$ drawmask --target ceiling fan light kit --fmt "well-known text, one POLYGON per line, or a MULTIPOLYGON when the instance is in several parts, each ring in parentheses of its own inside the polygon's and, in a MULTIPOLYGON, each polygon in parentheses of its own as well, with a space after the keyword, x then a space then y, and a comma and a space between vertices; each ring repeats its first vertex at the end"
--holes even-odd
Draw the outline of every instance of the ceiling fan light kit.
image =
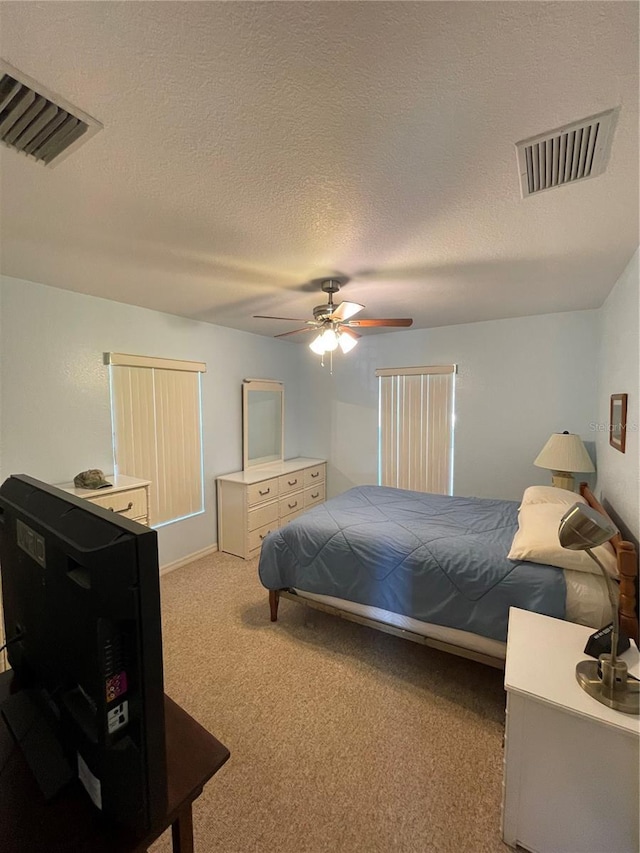
POLYGON ((321 290, 329 295, 327 304, 313 307, 313 320, 304 321, 294 318, 280 317, 264 315, 254 315, 259 319, 268 319, 287 320, 306 323, 305 327, 274 336, 283 337, 309 331, 317 330, 318 334, 308 347, 322 358, 322 363, 324 367, 324 355, 328 352, 332 359, 332 353, 339 347, 344 354, 350 352, 356 345, 360 336, 357 332, 353 331, 353 327, 407 327, 412 325, 413 320, 409 318, 358 320, 350 319, 366 307, 358 303, 345 301, 336 306, 333 302, 333 294, 340 290, 340 282, 336 279, 326 279, 321 282, 321 290))

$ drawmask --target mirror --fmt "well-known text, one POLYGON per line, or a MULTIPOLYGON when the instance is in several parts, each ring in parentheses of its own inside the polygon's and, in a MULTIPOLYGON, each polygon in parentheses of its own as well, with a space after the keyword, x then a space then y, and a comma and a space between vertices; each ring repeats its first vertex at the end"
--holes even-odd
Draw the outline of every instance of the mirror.
POLYGON ((284 386, 282 382, 270 380, 246 379, 243 383, 243 469, 283 461, 284 437, 284 386))

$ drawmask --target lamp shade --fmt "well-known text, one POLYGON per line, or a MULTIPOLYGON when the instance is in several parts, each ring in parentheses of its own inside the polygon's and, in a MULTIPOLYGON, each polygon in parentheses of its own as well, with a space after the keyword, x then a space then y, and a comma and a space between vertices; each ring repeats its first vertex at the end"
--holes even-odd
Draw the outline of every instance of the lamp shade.
POLYGON ((322 334, 320 334, 309 344, 309 348, 315 353, 319 355, 324 355, 325 349, 322 338, 322 334))
POLYGON ((338 336, 333 328, 326 328, 321 336, 322 342, 325 352, 333 352, 338 346, 338 336))
POLYGON ((608 541, 618 532, 618 528, 606 517, 590 506, 576 502, 562 517, 558 532, 560 544, 570 550, 583 550, 596 547, 608 541))
POLYGON ((571 472, 591 472, 595 470, 593 464, 579 435, 566 433, 553 433, 534 461, 535 466, 556 471, 571 472))
POLYGON ((358 342, 357 338, 348 335, 342 332, 339 337, 339 345, 343 353, 346 354, 352 350, 356 346, 358 342))

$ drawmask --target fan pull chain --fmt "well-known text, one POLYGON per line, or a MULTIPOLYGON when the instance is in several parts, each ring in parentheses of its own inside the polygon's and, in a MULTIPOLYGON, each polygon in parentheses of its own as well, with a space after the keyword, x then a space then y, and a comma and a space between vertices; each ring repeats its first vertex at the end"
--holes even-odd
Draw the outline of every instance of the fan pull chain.
MULTIPOLYGON (((333 351, 329 351, 329 355, 330 375, 334 374, 333 373, 333 351)), ((325 365, 324 359, 325 353, 322 353, 321 358, 321 367, 324 369, 325 365)))

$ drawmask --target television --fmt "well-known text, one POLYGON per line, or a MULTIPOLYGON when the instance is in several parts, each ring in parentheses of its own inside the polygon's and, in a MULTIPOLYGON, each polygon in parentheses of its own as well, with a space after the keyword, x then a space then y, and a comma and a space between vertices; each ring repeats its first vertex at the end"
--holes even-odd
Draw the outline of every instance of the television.
POLYGON ((143 834, 167 812, 167 792, 162 644, 157 539, 156 531, 25 475, 13 475, 0 486, 0 566, 7 654, 17 688, 0 706, 0 710, 46 798, 52 798, 72 780, 77 778, 106 820, 143 834))

